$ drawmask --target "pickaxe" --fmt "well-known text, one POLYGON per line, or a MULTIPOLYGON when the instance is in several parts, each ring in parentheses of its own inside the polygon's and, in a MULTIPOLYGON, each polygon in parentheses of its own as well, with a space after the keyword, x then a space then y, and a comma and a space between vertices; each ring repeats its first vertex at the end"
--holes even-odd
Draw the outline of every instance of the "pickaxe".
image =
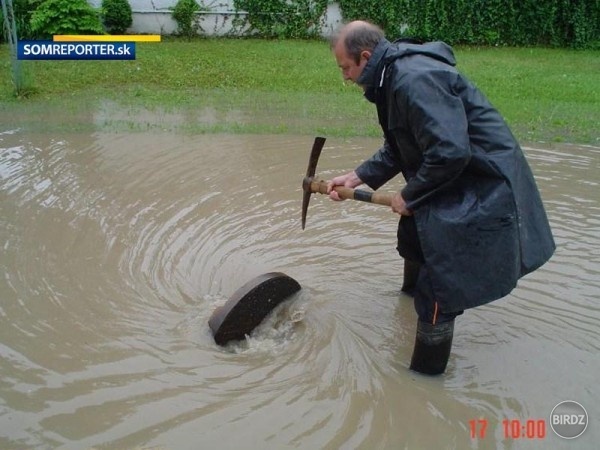
MULTIPOLYGON (((312 149, 309 160, 307 171, 302 184, 303 191, 302 216, 302 229, 305 229, 306 217, 311 194, 316 193, 327 194, 327 182, 321 180, 316 182, 314 179, 317 164, 326 139, 323 137, 316 137, 312 149)), ((350 199, 387 206, 391 206, 392 194, 388 193, 371 192, 363 190, 354 189, 341 186, 335 186, 334 189, 338 194, 341 199, 350 199)))

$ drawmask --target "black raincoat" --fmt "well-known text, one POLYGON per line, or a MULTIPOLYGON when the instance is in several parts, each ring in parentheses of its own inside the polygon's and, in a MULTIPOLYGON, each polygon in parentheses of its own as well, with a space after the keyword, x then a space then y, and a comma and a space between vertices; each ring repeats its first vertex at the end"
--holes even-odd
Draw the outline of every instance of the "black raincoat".
POLYGON ((516 285, 519 278, 543 265, 554 252, 555 246, 544 208, 532 173, 521 148, 498 112, 475 86, 456 70, 452 49, 442 41, 424 44, 392 43, 384 39, 375 48, 358 81, 364 87, 367 100, 376 103, 379 121, 384 132, 385 141, 382 148, 356 169, 357 175, 373 189, 377 189, 401 171, 407 183, 401 193, 409 209, 413 210, 418 236, 436 300, 444 312, 456 312, 483 304, 507 295, 516 285))

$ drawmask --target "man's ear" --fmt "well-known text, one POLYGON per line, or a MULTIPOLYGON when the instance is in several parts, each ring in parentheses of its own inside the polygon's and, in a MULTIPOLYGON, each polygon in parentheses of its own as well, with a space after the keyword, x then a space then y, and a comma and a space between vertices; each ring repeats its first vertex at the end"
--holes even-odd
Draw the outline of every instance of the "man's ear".
POLYGON ((363 50, 360 54, 361 59, 364 58, 368 61, 370 58, 372 54, 373 53, 367 50, 363 50))

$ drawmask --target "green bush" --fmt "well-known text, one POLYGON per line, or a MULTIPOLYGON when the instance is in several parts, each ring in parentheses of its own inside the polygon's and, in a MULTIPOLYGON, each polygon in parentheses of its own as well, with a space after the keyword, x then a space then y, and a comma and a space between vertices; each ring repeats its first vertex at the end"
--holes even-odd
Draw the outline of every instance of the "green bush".
POLYGON ((32 33, 39 38, 49 38, 54 35, 65 34, 104 34, 104 30, 101 22, 99 13, 90 6, 86 0, 44 0, 33 13, 30 22, 32 33))
MULTIPOLYGON (((587 48, 596 48, 600 39, 600 0, 375 0, 338 0, 344 22, 360 19, 368 20, 382 27, 390 39, 409 36, 425 40, 443 40, 451 44, 528 46, 535 45, 587 48)), ((261 37, 300 38, 314 36, 321 17, 330 0, 233 0, 236 11, 244 11, 248 14, 236 20, 236 24, 249 27, 250 31, 261 37)))
POLYGON ((411 36, 426 40, 443 40, 452 44, 529 46, 536 45, 587 48, 593 47, 600 38, 600 0, 393 0, 366 1, 362 0, 338 0, 345 20, 364 19, 369 20, 381 26, 389 37, 411 36))
MULTIPOLYGON (((44 0, 13 0, 12 3, 17 36, 19 40, 23 40, 32 39, 34 36, 31 30, 30 21, 33 13, 42 2, 44 0)), ((0 18, 2 15, 2 11, 0 8, 0 18)), ((2 37, 5 37, 3 33, 2 37)))
POLYGON ((202 9, 198 3, 194 0, 178 0, 174 8, 172 8, 172 16, 177 24, 177 34, 190 38, 198 34, 200 27, 196 13, 202 9))
POLYGON ((382 28, 391 39, 401 34, 401 29, 407 25, 407 0, 385 0, 375 1, 353 0, 340 0, 339 3, 342 14, 345 21, 358 20, 367 20, 376 24, 382 28))
POLYGON ((249 15, 237 20, 236 25, 241 26, 248 26, 251 31, 262 37, 273 38, 308 38, 318 36, 319 27, 319 21, 327 6, 328 0, 234 0, 235 9, 245 11, 249 15))
POLYGON ((103 21, 105 27, 108 32, 112 34, 124 34, 127 29, 132 25, 132 10, 128 0, 102 0, 102 6, 101 6, 103 21))

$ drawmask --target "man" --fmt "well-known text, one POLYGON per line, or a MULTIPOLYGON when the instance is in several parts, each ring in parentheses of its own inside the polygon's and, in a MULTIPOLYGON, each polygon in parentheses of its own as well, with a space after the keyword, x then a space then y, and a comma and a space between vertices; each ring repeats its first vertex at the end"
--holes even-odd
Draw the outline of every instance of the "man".
POLYGON ((455 317, 465 310, 506 296, 516 285, 519 278, 541 266, 550 258, 556 247, 534 178, 522 151, 503 119, 479 90, 457 71, 451 48, 442 42, 419 44, 404 42, 390 43, 379 28, 367 22, 355 21, 344 26, 333 40, 332 48, 345 80, 351 80, 363 88, 365 97, 376 105, 385 140, 381 149, 351 172, 328 181, 328 192, 331 199, 340 200, 334 186, 355 187, 364 183, 376 190, 401 171, 407 184, 393 196, 392 211, 401 215, 398 230, 398 251, 405 261, 405 277, 403 289, 412 293, 418 318, 416 338, 410 368, 420 373, 437 374, 444 372, 450 355, 455 317))

